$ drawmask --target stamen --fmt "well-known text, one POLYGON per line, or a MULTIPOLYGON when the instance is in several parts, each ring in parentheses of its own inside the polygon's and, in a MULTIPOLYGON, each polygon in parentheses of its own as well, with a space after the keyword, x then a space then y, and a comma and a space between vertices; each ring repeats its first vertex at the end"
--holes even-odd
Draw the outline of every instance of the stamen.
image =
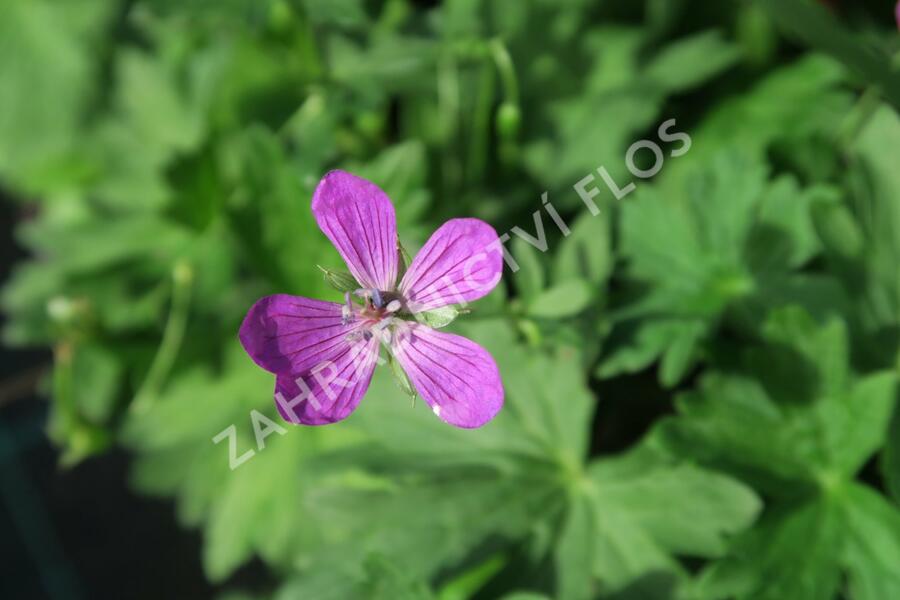
POLYGON ((342 316, 341 321, 342 325, 346 326, 352 321, 353 313, 353 308, 351 300, 350 292, 345 292, 345 303, 341 309, 342 316))
POLYGON ((379 290, 372 288, 361 288, 354 291, 354 295, 364 299, 364 302, 368 308, 382 309, 384 304, 383 297, 379 290))
POLYGON ((367 342, 373 338, 373 334, 372 330, 368 329, 364 329, 360 328, 362 329, 357 329, 345 335, 344 338, 346 341, 352 344, 358 343, 360 340, 367 342))
POLYGON ((363 339, 364 335, 364 330, 355 330, 345 335, 344 339, 348 342, 353 343, 357 342, 362 339, 363 339))
POLYGON ((371 330, 373 333, 378 335, 383 343, 389 344, 391 340, 391 332, 388 327, 393 324, 394 318, 389 316, 383 319, 373 326, 371 330))

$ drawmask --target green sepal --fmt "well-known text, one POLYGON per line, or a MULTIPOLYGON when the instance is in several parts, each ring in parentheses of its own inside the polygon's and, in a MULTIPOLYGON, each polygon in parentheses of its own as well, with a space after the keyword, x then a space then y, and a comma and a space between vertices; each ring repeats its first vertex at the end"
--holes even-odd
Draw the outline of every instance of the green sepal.
POLYGON ((317 265, 322 272, 325 280, 331 287, 341 292, 351 292, 360 289, 360 285, 350 273, 345 271, 336 271, 317 265))
POLYGON ((468 310, 460 309, 455 306, 447 306, 421 312, 416 315, 419 321, 432 328, 437 329, 445 327, 451 323, 461 314, 469 312, 468 310))
POLYGON ((398 246, 398 283, 405 274, 412 261, 411 256, 401 243, 398 240, 397 248, 398 246))
POLYGON ((402 391, 409 396, 414 404, 417 396, 417 393, 404 369, 402 367, 397 360, 395 360, 392 354, 388 353, 388 362, 395 380, 402 391))

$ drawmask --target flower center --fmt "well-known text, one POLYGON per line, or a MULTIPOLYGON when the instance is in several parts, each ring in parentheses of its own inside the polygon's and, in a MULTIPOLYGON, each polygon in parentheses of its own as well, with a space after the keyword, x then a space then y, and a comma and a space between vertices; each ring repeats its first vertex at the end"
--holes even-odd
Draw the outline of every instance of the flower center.
POLYGON ((350 292, 345 293, 345 304, 342 309, 342 324, 347 325, 360 322, 361 326, 348 334, 347 339, 351 341, 362 339, 369 341, 373 335, 377 335, 386 343, 390 341, 391 333, 390 327, 398 317, 397 313, 401 311, 405 305, 405 301, 402 295, 396 292, 373 289, 359 289, 352 293, 363 300, 362 306, 352 301, 350 292))

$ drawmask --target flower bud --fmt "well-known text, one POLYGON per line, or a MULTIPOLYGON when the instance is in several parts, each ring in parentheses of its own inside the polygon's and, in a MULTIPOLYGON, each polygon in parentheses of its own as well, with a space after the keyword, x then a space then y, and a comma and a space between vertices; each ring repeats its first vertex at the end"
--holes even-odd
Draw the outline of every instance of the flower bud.
POLYGON ((499 135, 505 139, 514 139, 518 134, 521 121, 521 114, 518 106, 510 102, 503 102, 500 106, 496 115, 496 127, 499 135))

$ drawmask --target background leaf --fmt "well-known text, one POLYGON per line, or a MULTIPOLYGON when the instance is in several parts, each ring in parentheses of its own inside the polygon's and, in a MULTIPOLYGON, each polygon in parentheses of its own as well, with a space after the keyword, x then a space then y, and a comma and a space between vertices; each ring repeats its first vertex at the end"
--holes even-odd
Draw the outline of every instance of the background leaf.
POLYGON ((871 2, 555 1, 243 0, 186 3, 169 0, 0 0, 0 190, 6 202, 8 276, 0 292, 6 345, 38 347, 35 353, 8 353, 0 394, 3 502, 15 517, 1 597, 33 597, 53 590, 104 598, 125 589, 140 597, 315 598, 692 600, 770 598, 892 598, 900 594, 900 441, 897 378, 900 361, 900 213, 898 201, 897 32, 892 7, 871 2), (506 269, 495 291, 465 308, 434 311, 430 324, 471 338, 491 352, 502 375, 506 403, 496 419, 474 432, 449 428, 381 366, 355 414, 331 427, 289 427, 273 409, 273 378, 247 358, 235 333, 253 302, 275 292, 339 302, 352 280, 329 286, 317 265, 340 273, 343 260, 316 226, 309 204, 316 184, 331 169, 346 169, 384 188, 394 204, 402 247, 414 253, 448 218, 480 218, 497 230, 520 269, 506 269), (140 514, 109 473, 119 473, 125 456, 132 488, 163 502, 140 514), (72 573, 86 589, 40 580, 40 573, 72 573), (538 250, 517 234, 535 229, 541 221, 547 248, 538 250), (40 539, 25 517, 52 510, 40 539), (16 401, 38 381, 48 403, 16 401), (52 553, 55 536, 66 551, 50 565, 32 559, 52 553), (166 527, 166 505, 191 537, 166 527), (661 156, 659 172, 644 178, 649 167, 655 143, 661 156), (116 550, 96 557, 108 529, 116 550), (178 552, 200 540, 195 563, 178 552), (51 443, 64 473, 51 472, 51 443), (617 198, 603 174, 629 193, 617 198), (26 497, 32 474, 41 498, 26 497))

